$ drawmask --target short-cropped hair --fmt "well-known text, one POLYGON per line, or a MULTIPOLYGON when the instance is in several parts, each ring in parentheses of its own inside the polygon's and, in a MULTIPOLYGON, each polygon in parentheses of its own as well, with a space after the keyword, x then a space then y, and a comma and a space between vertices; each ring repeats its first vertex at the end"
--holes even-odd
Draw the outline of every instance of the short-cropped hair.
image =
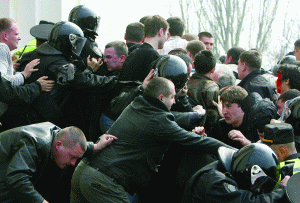
POLYGON ((126 39, 133 42, 141 42, 143 39, 145 34, 144 31, 144 24, 143 24, 139 22, 133 22, 135 23, 131 23, 127 25, 126 30, 126 39))
POLYGON ((0 32, 7 31, 9 31, 13 23, 16 23, 16 21, 10 18, 1 18, 0 21, 0 32))
POLYGON ((83 151, 86 151, 87 147, 87 143, 86 138, 82 130, 74 126, 72 126, 64 128, 55 135, 54 141, 56 141, 60 140, 65 148, 71 148, 75 146, 78 142, 83 151))
POLYGON ((180 38, 183 34, 185 27, 183 20, 181 18, 173 16, 173 17, 168 18, 167 21, 169 24, 169 31, 172 37, 173 36, 180 36, 180 38))
POLYGON ((203 50, 206 50, 206 48, 203 42, 198 40, 193 40, 189 42, 188 43, 186 47, 186 50, 190 52, 191 53, 194 58, 195 56, 198 52, 199 52, 203 50))
POLYGON ((202 32, 201 31, 198 35, 198 36, 200 40, 203 36, 204 37, 212 38, 214 36, 212 34, 206 31, 202 32))
POLYGON ((144 25, 145 25, 145 37, 155 37, 160 29, 163 28, 164 33, 165 33, 169 26, 167 21, 162 17, 158 15, 154 15, 147 18, 144 25))
POLYGON ((204 50, 196 54, 194 62, 194 67, 196 72, 200 74, 205 74, 211 71, 216 65, 217 59, 214 55, 210 50, 204 50))
POLYGON ((166 97, 173 93, 172 92, 170 88, 169 84, 171 81, 165 78, 161 77, 155 77, 153 78, 152 78, 145 89, 143 93, 144 96, 148 96, 157 98, 160 94, 162 94, 166 97))
POLYGON ((121 41, 111 41, 113 42, 108 42, 110 43, 106 44, 105 49, 112 47, 114 47, 116 51, 118 57, 122 56, 123 55, 128 56, 128 48, 125 42, 121 41))
POLYGON ((239 57, 241 62, 246 64, 248 68, 252 71, 261 68, 262 61, 261 57, 261 53, 256 50, 248 50, 250 51, 245 51, 241 53, 240 57, 239 57))
POLYGON ((245 51, 243 48, 239 47, 234 47, 230 48, 227 52, 227 55, 228 57, 231 56, 233 60, 234 61, 238 61, 241 54, 242 53, 245 51))

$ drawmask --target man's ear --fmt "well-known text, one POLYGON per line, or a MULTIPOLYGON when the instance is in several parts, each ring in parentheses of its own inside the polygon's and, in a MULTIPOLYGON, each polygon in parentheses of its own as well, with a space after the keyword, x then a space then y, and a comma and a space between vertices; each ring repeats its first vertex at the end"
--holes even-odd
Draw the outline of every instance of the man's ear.
POLYGON ((60 148, 63 147, 63 143, 59 140, 57 141, 55 141, 55 150, 58 151, 59 151, 60 148))
POLYGON ((125 55, 121 55, 120 57, 122 62, 124 62, 126 58, 126 56, 125 55))
POLYGON ((1 31, 1 40, 6 41, 7 39, 7 32, 3 31, 2 33, 1 31))
POLYGON ((244 73, 247 69, 248 68, 246 63, 242 63, 242 70, 244 73))
MULTIPOLYGON (((187 51, 188 56, 191 58, 192 58, 192 55, 190 51, 187 51)), ((194 66, 193 65, 193 67, 194 67, 194 66)))
POLYGON ((288 150, 284 147, 283 146, 279 147, 279 150, 282 155, 282 157, 286 158, 288 154, 287 151, 288 150))
POLYGON ((287 79, 283 81, 287 84, 285 85, 289 85, 290 81, 291 80, 287 79))
POLYGON ((162 101, 164 97, 163 93, 162 95, 161 93, 158 97, 159 100, 162 101))
POLYGON ((210 73, 214 73, 216 68, 215 66, 210 72, 210 73))
POLYGON ((125 41, 127 37, 126 38, 126 33, 125 33, 124 37, 125 41))
POLYGON ((158 32, 158 36, 160 37, 164 35, 164 31, 163 28, 160 28, 158 32))

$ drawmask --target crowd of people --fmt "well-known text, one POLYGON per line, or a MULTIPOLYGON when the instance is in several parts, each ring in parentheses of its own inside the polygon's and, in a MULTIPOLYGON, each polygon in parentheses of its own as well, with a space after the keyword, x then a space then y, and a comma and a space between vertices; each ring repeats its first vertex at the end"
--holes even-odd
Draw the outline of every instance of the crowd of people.
POLYGON ((124 40, 109 41, 102 52, 96 41, 100 18, 93 10, 82 4, 71 9, 68 20, 55 23, 43 20, 29 30, 34 40, 11 55, 11 51, 17 49, 20 38, 17 22, 10 18, 0 18, 0 25, 0 201, 5 203, 20 202, 120 202, 129 203, 162 202, 293 202, 286 185, 291 188, 300 187, 292 179, 300 169, 300 64, 300 39, 294 43, 294 51, 288 54, 268 71, 262 67, 263 56, 258 49, 246 50, 240 47, 233 47, 228 50, 226 56, 217 58, 213 52, 214 38, 210 32, 185 33, 184 21, 178 17, 164 18, 158 15, 144 17, 126 27, 124 40))

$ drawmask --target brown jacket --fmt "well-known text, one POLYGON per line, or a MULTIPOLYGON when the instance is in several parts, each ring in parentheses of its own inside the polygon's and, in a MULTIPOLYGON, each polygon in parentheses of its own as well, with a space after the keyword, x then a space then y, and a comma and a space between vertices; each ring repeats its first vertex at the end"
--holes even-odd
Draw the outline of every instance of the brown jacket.
POLYGON ((206 120, 204 126, 207 131, 222 117, 219 114, 217 107, 213 104, 213 101, 218 102, 219 90, 219 88, 217 84, 210 78, 204 75, 196 73, 194 73, 191 78, 187 85, 188 87, 188 95, 198 104, 203 106, 203 107, 206 111, 206 120))

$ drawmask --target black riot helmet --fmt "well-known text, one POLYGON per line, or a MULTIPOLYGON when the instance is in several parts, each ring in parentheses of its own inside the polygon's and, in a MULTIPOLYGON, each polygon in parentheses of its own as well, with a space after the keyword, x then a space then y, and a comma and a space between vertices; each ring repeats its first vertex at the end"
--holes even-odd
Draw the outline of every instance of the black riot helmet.
POLYGON ((71 56, 74 54, 77 56, 79 56, 86 41, 86 38, 84 38, 84 35, 81 29, 75 24, 71 22, 68 22, 62 21, 55 24, 50 33, 50 38, 49 36, 48 44, 66 56, 71 56))
POLYGON ((296 61, 296 57, 293 55, 287 55, 283 57, 279 62, 280 65, 285 64, 292 63, 290 62, 296 61))
POLYGON ((170 80, 174 83, 177 94, 181 89, 183 89, 186 84, 188 80, 188 71, 187 66, 183 59, 177 56, 173 55, 164 55, 159 57, 156 61, 152 62, 150 66, 150 69, 155 69, 155 76, 158 77, 162 77, 166 78, 170 80))
POLYGON ((84 5, 78 5, 72 9, 69 15, 68 21, 72 22, 76 24, 82 29, 84 33, 88 32, 92 32, 94 35, 98 35, 97 31, 99 26, 100 18, 96 13, 84 5))
POLYGON ((243 147, 239 150, 234 150, 223 147, 219 147, 219 156, 221 161, 227 170, 233 177, 236 182, 237 182, 239 189, 249 190, 253 192, 261 193, 270 192, 274 189, 280 177, 279 172, 279 161, 276 155, 272 149, 268 146, 264 144, 260 143, 253 143, 243 147))

